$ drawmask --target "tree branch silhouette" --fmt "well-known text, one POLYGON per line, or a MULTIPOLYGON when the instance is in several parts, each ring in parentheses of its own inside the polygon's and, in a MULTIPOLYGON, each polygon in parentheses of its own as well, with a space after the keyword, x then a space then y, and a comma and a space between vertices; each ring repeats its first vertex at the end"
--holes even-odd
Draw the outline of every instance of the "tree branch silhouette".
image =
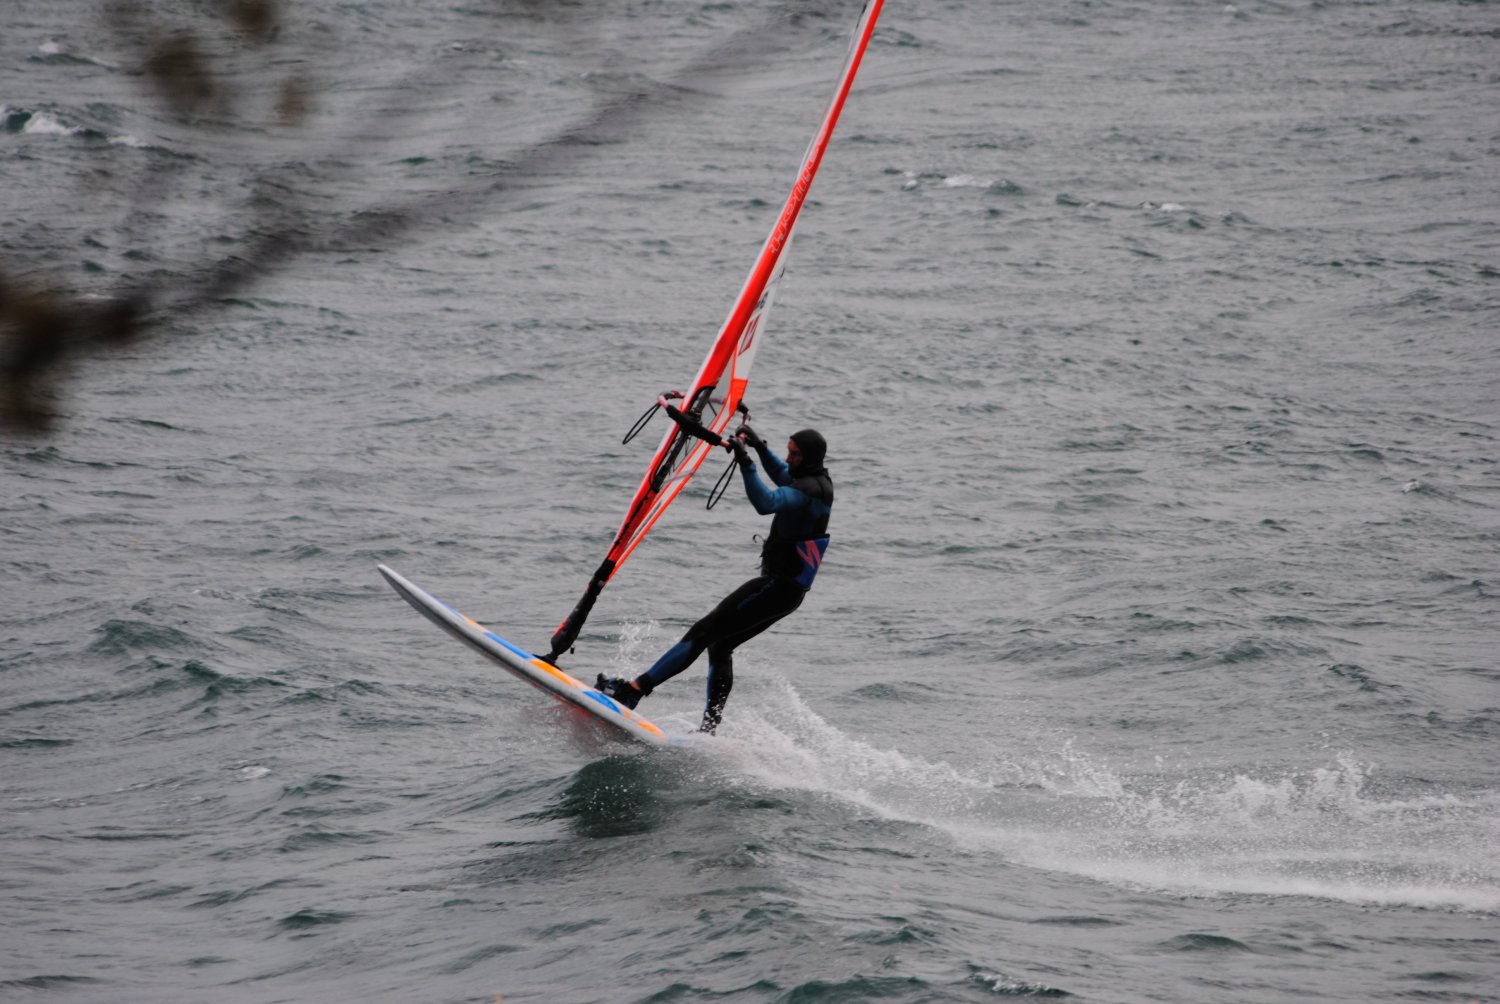
MULTIPOLYGON (((333 221, 312 210, 306 200, 264 199, 239 223, 238 253, 158 270, 102 290, 67 289, 18 262, 0 262, 0 426, 12 434, 44 434, 56 427, 59 403, 73 362, 161 335, 167 324, 220 306, 309 253, 351 245, 382 247, 459 215, 496 210, 505 195, 588 156, 611 139, 645 127, 652 117, 687 109, 706 98, 699 86, 727 68, 755 66, 757 58, 784 51, 800 28, 858 0, 777 3, 756 23, 736 30, 658 79, 633 78, 632 85, 609 93, 597 89, 591 105, 570 124, 512 155, 498 169, 426 195, 387 194, 347 208, 333 221)), ((103 4, 100 14, 146 87, 187 134, 208 133, 243 119, 241 96, 220 66, 226 49, 266 50, 288 44, 292 31, 278 0, 224 0, 197 24, 174 24, 139 3, 116 0, 103 4)), ((608 3, 558 0, 491 0, 485 8, 497 37, 521 20, 579 31, 608 3)), ((119 228, 127 243, 142 249, 152 244, 145 231, 154 210, 172 198, 181 170, 172 164, 147 163, 119 228)), ((277 123, 289 127, 306 120, 318 90, 304 75, 294 74, 269 80, 277 123)), ((383 104, 368 113, 368 121, 388 125, 414 113, 416 105, 383 104)), ((430 65, 392 82, 391 92, 402 94, 410 83, 429 82, 430 65)), ((251 176, 254 185, 269 183, 268 170, 251 176)), ((322 159, 339 159, 333 148, 322 159)))

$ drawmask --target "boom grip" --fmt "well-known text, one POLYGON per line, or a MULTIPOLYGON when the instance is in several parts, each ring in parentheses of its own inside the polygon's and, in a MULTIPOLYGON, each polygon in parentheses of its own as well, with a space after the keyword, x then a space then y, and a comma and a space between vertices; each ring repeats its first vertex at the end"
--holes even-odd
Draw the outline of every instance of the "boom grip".
POLYGON ((669 417, 675 422, 686 432, 715 446, 724 446, 725 442, 719 435, 706 427, 689 415, 672 405, 666 404, 665 410, 669 417))

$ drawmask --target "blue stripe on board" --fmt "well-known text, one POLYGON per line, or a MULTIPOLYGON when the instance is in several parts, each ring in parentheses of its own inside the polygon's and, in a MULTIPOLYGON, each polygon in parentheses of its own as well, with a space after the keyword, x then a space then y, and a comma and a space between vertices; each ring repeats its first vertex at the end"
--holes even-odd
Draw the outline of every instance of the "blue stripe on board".
POLYGON ((583 689, 583 695, 599 703, 605 707, 617 713, 622 713, 622 708, 610 698, 600 692, 590 689, 583 689))
POLYGON ((501 637, 491 630, 485 628, 484 632, 485 636, 501 645, 511 652, 515 654, 528 662, 535 658, 532 654, 523 650, 501 637))

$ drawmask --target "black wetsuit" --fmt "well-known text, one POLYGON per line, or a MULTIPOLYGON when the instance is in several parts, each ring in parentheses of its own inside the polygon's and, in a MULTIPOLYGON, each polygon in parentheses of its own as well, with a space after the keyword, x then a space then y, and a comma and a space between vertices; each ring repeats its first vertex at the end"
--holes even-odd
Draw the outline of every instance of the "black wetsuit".
POLYGON ((635 681, 643 695, 688 668, 705 649, 709 655, 708 695, 702 728, 712 732, 718 725, 733 683, 732 651, 800 606, 819 568, 828 543, 827 529, 833 500, 833 482, 821 464, 810 470, 799 470, 795 478, 785 462, 763 445, 756 449, 770 477, 779 487, 770 490, 757 476, 753 463, 741 467, 747 495, 760 514, 776 514, 762 549, 761 574, 741 585, 689 629, 682 639, 635 681))

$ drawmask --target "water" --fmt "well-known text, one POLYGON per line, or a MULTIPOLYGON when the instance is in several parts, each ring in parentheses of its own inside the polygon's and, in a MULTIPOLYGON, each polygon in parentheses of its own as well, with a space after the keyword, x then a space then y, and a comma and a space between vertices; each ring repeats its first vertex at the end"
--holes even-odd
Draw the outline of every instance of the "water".
MULTIPOLYGON (((617 439, 657 392, 691 374, 769 226, 830 87, 853 9, 675 3, 297 6, 268 43, 236 37, 203 4, 158 3, 153 24, 120 27, 90 4, 11 0, 0 42, 0 274, 88 301, 144 286, 160 310, 139 342, 77 354, 50 393, 62 415, 48 435, 9 430, 0 446, 0 755, 4 761, 0 996, 75 1001, 991 1001, 1030 996, 1099 1002, 1500 1001, 1497 722, 1497 248, 1496 17, 1484 3, 891 4, 804 217, 748 401, 773 437, 812 423, 828 434, 839 497, 828 564, 802 610, 745 649, 722 735, 693 749, 651 753, 592 732, 417 618, 374 573, 382 561, 522 643, 541 646, 603 554, 647 448, 617 439), (220 80, 214 103, 176 114, 148 89, 135 42, 191 28, 220 80), (277 112, 290 80, 311 95, 305 118, 277 112)), ((742 503, 702 510, 703 484, 684 498, 603 595, 573 660, 578 673, 637 671, 752 568, 761 521, 742 503)), ((701 665, 642 706, 655 721, 688 730, 701 712, 701 665)))

